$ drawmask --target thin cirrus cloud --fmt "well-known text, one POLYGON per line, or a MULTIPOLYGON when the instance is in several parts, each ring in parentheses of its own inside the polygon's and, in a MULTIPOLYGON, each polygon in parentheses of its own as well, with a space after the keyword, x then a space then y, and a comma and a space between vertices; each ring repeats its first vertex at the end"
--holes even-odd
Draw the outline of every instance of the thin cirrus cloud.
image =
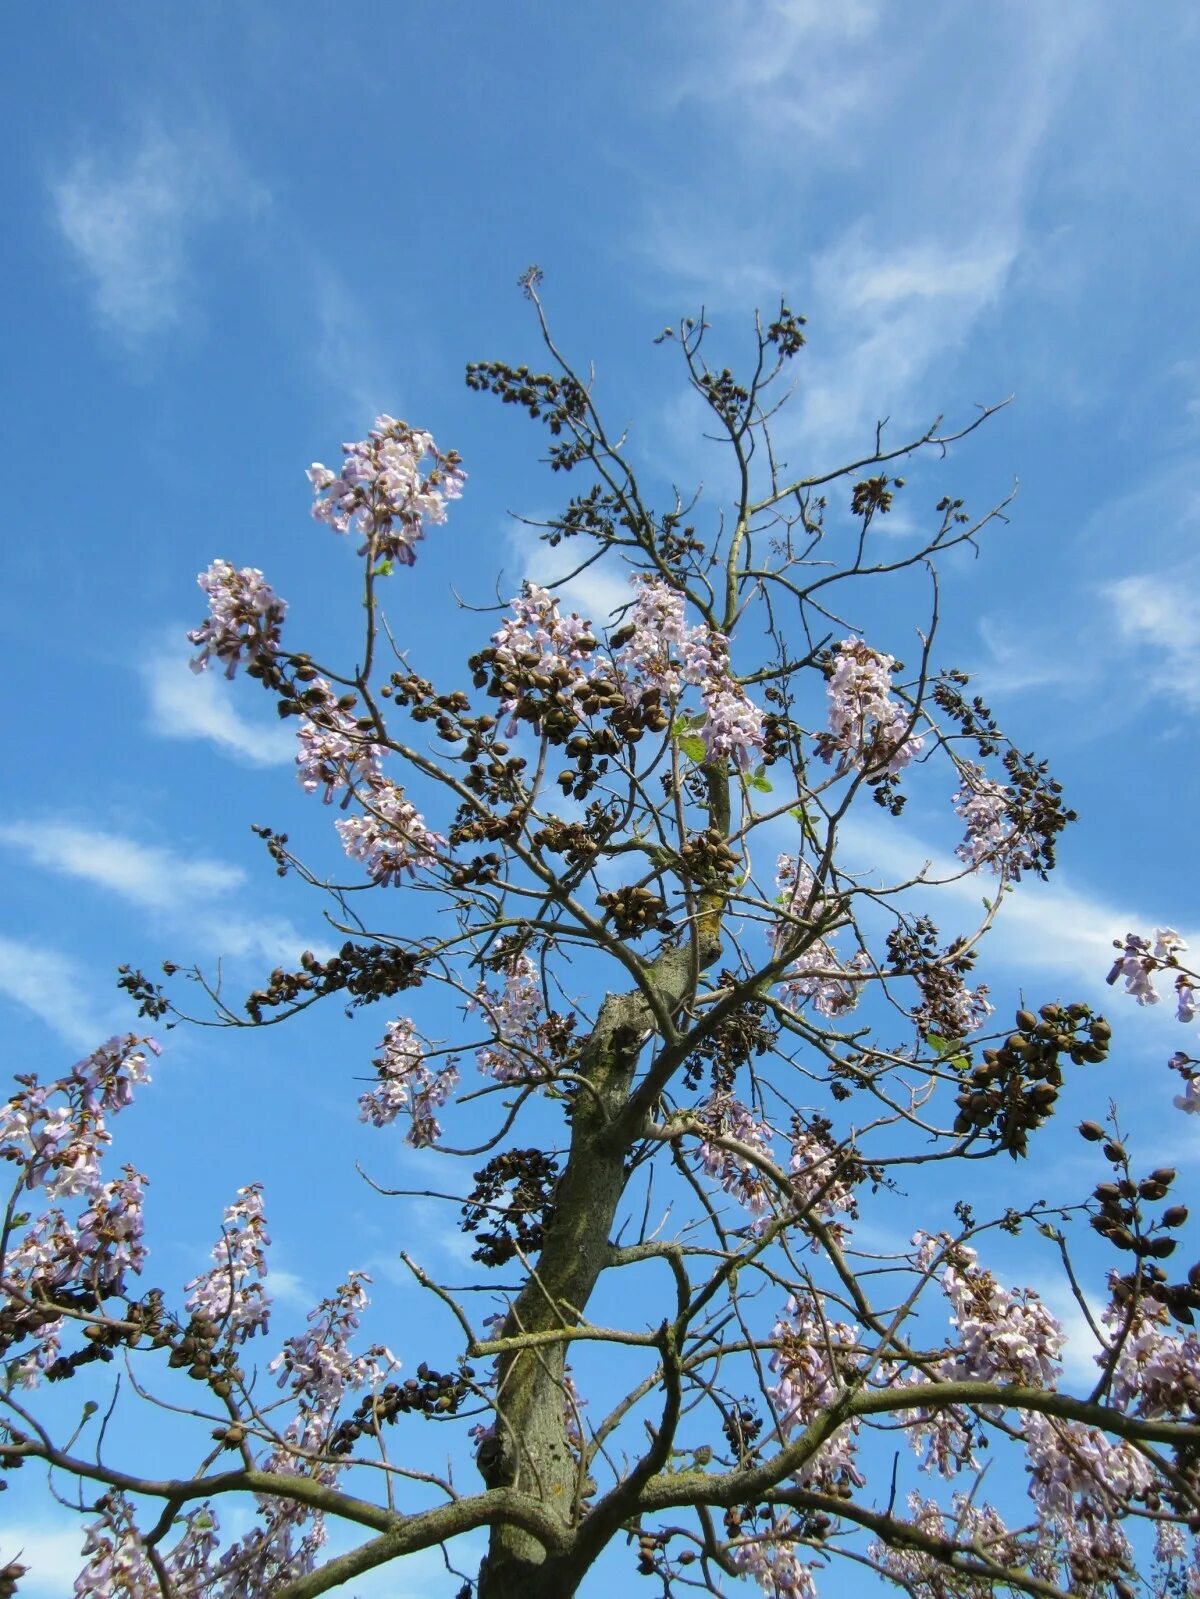
POLYGON ((7 1530, 0 1545, 0 1570, 9 1559, 18 1559, 28 1572, 21 1578, 20 1589, 23 1599, 60 1599, 61 1595, 73 1592, 75 1583, 86 1560, 82 1552, 84 1540, 84 1521, 51 1521, 40 1519, 28 1521, 20 1530, 7 1530))
POLYGON ((1121 642, 1140 656, 1139 676, 1145 685, 1190 708, 1200 707, 1200 623, 1195 604, 1196 585, 1194 569, 1191 573, 1178 571, 1130 575, 1108 584, 1100 591, 1110 607, 1111 618, 1121 642))
POLYGON ((330 392, 358 418, 370 418, 395 408, 402 386, 380 355, 378 330, 366 305, 358 301, 345 277, 325 261, 315 261, 313 282, 315 335, 311 347, 311 361, 324 390, 330 392))
POLYGON ((688 41, 674 74, 661 89, 670 103, 738 101, 739 119, 772 124, 776 130, 828 139, 834 136, 851 116, 868 109, 887 83, 864 47, 876 30, 881 8, 879 0, 845 0, 832 7, 827 0, 731 0, 725 5, 705 13, 689 12, 684 36, 688 41), (846 43, 858 45, 857 65, 848 65, 846 43), (796 78, 803 73, 804 93, 795 93, 796 78))
POLYGON ((284 765, 295 758, 295 735, 281 724, 244 717, 236 708, 218 672, 191 672, 184 649, 165 643, 146 657, 141 672, 147 695, 150 731, 163 738, 204 740, 221 752, 245 764, 256 766, 284 765))
POLYGON ((956 75, 955 92, 941 96, 949 60, 960 63, 957 32, 979 24, 947 18, 947 26, 915 36, 900 16, 873 2, 831 7, 808 0, 738 0, 688 35, 667 101, 714 125, 726 94, 739 96, 739 117, 714 152, 741 175, 722 187, 685 181, 645 195, 644 224, 632 246, 661 278, 703 289, 705 305, 768 303, 780 293, 809 316, 812 332, 796 407, 779 420, 776 438, 785 455, 805 447, 839 453, 856 445, 880 416, 891 416, 894 438, 930 422, 945 390, 940 380, 930 399, 929 374, 944 371, 980 325, 1010 295, 1030 291, 1024 263, 1039 239, 1032 204, 1041 175, 1054 164, 1080 50, 1094 24, 1088 9, 1072 0, 1031 18, 1025 29, 997 29, 993 43, 1007 71, 965 39, 970 66, 956 75), (831 184, 829 148, 854 151, 831 184), (887 185, 864 184, 862 174, 887 169, 887 185), (853 119, 853 140, 837 143, 847 117, 853 119), (938 118, 927 116, 930 94, 939 96, 938 118), (810 147, 822 148, 822 160, 805 160, 810 147), (837 62, 837 71, 822 71, 826 54, 837 62))
POLYGON ((577 570, 592 550, 580 541, 565 548, 552 548, 538 536, 538 528, 527 521, 514 521, 506 529, 506 543, 512 565, 509 569, 516 582, 509 584, 516 593, 522 579, 548 588, 563 600, 563 609, 577 608, 598 627, 608 627, 614 613, 629 605, 634 596, 627 576, 615 577, 610 565, 602 560, 584 568, 566 582, 562 580, 577 570))
MULTIPOLYGON (((250 961, 293 962, 306 946, 323 955, 329 952, 325 942, 305 939, 285 915, 248 915, 244 904, 247 875, 242 868, 216 859, 186 857, 167 848, 64 820, 11 822, 0 827, 0 844, 19 850, 34 867, 81 881, 155 916, 186 939, 186 956, 201 952, 250 961)), ((12 943, 9 953, 13 963, 8 980, 0 972, 0 990, 54 1024, 53 1015, 36 1006, 38 972, 45 963, 67 959, 47 952, 27 951, 24 963, 17 958, 23 946, 12 943)), ((80 1019, 77 1033, 94 1037, 95 1025, 80 1019)), ((71 976, 64 965, 61 975, 64 985, 71 976)), ((59 975, 47 969, 47 975, 57 981, 59 975)))
POLYGON ((1079 649, 1077 636, 1069 648, 1060 629, 1048 622, 1037 632, 1027 615, 1015 620, 998 614, 980 616, 976 628, 986 654, 986 679, 989 693, 1012 695, 1029 691, 1051 689, 1078 693, 1092 685, 1097 678, 1102 664, 1099 650, 1092 652, 1079 649))
MULTIPOLYGON (((1059 876, 1054 886, 1025 880, 1005 896, 983 949, 983 963, 1080 984, 1088 997, 1101 1001, 1109 992, 1105 980, 1113 958, 1113 941, 1129 930, 1145 930, 1153 919, 1133 908, 1115 904, 1082 887, 1069 886, 1059 876)), ((991 873, 963 874, 962 864, 938 847, 931 846, 908 828, 864 815, 847 817, 839 829, 839 835, 866 882, 885 880, 908 883, 922 877, 936 886, 936 895, 944 907, 956 903, 965 917, 963 928, 983 921, 985 896, 995 899, 996 879, 991 873)), ((1158 1007, 1167 1019, 1174 1016, 1172 1005, 1158 1007)), ((909 892, 918 899, 924 891, 918 883, 909 892)))
POLYGON ((129 149, 82 153, 49 185, 54 223, 90 285, 94 310, 102 325, 129 346, 138 346, 180 324, 194 286, 190 255, 196 233, 226 216, 258 211, 266 201, 264 191, 249 179, 227 143, 219 137, 194 133, 173 136, 151 127, 129 149))
POLYGON ((246 877, 241 868, 213 860, 185 858, 164 847, 144 844, 126 837, 68 823, 18 822, 0 825, 0 842, 21 850, 26 858, 41 868, 84 881, 115 894, 144 910, 169 911, 185 901, 210 900, 231 894, 241 887, 246 877))
POLYGON ((75 1049, 90 1050, 114 1031, 113 1014, 103 1012, 88 996, 90 981, 84 970, 64 953, 37 944, 0 936, 0 996, 39 1020, 75 1049))
POLYGON ((884 410, 909 409, 922 379, 935 363, 962 345, 984 312, 1001 298, 1019 249, 1015 232, 986 234, 963 244, 926 239, 901 249, 883 249, 856 225, 817 258, 812 271, 817 318, 830 329, 829 350, 810 359, 800 410, 801 429, 808 436, 836 443, 857 434, 884 410), (881 401, 881 383, 888 392, 881 401))

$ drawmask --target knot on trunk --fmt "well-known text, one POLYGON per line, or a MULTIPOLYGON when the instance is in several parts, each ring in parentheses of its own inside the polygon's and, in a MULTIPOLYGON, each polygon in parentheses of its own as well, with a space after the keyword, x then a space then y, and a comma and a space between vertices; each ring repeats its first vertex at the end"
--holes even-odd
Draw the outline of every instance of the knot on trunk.
POLYGON ((498 1429, 481 1440, 476 1453, 476 1464, 482 1478, 489 1488, 504 1486, 513 1480, 513 1449, 510 1440, 502 1430, 498 1429))

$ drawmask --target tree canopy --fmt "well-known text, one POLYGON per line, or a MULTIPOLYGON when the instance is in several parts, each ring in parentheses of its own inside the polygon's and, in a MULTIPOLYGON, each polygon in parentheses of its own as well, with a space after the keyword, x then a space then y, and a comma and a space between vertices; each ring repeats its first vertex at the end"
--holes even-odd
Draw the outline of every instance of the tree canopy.
MULTIPOLYGON (((406 573, 465 491, 464 463, 420 428, 383 415, 334 467, 310 467, 315 519, 358 544, 364 636, 355 663, 317 661, 290 637, 286 601, 262 572, 216 559, 199 578, 208 613, 190 634, 195 669, 254 678, 296 730, 299 784, 330 809, 347 861, 339 877, 307 864, 276 827, 256 828, 278 873, 299 875, 322 899, 340 943, 298 957, 236 1000, 199 969, 120 975, 148 1028, 191 1015, 179 978, 202 986, 202 1021, 238 1028, 297 1025, 315 1004, 373 1009, 381 1033, 362 1120, 441 1161, 428 1190, 459 1217, 478 1271, 465 1286, 431 1275, 392 1195, 404 1263, 459 1336, 435 1366, 418 1327, 371 1324, 368 1279, 353 1267, 297 1334, 273 1345, 265 1192, 250 1180, 223 1214, 210 1269, 183 1285, 148 1286, 141 1173, 119 1159, 114 1120, 148 1078, 150 1036, 114 1038, 57 1079, 20 1074, 0 1127, 11 1187, 4 1220, 0 1467, 50 1467, 92 1506, 81 1595, 313 1596, 480 1528, 490 1540, 483 1568, 446 1579, 479 1599, 566 1599, 612 1549, 663 1595, 727 1592, 743 1579, 793 1599, 876 1577, 913 1595, 1197 1593, 1200 1266, 1178 1263, 1186 1212, 1171 1168, 1144 1169, 1109 1103, 1110 1021, 1027 972, 1027 1006, 998 1015, 980 974, 988 935, 1022 877, 1045 878, 1073 814, 1046 761, 1013 740, 939 646, 939 563, 984 546, 1009 502, 972 512, 947 486, 909 509, 917 534, 896 540, 887 519, 953 465, 952 453, 996 408, 898 440, 881 423, 856 461, 796 472, 785 457, 787 387, 805 344, 804 319, 785 305, 755 321, 744 371, 710 365, 704 315, 661 333, 726 460, 719 495, 681 486, 666 505, 647 501, 630 441, 601 415, 593 379, 557 349, 532 271, 524 278, 547 370, 490 359, 468 367, 467 385, 540 423, 559 510, 535 524, 562 564, 558 583, 525 585, 489 618, 456 678, 434 683, 404 627, 406 573), (103 1435, 115 1370, 129 1371, 121 1404, 174 1406, 181 1466, 113 1457, 103 1435), (1073 1200, 1040 1198, 1039 1140, 1078 1077, 1096 1107, 1078 1129, 1091 1176, 1073 1200), (994 1264, 1011 1236, 1033 1241, 1061 1275, 1090 1339, 1084 1378, 1045 1299, 994 1264), (914 792, 941 806, 959 841, 947 858, 891 872, 885 842, 914 792), (883 585, 913 656, 901 662, 846 620, 883 585), (456 1470, 439 1475, 407 1463, 405 1433, 421 1425, 451 1429, 456 1470), (86 1393, 81 1422, 66 1429, 40 1402, 68 1378, 86 1393), (1008 1205, 976 1214, 981 1162, 1011 1170, 1008 1205), (574 600, 600 574, 621 584, 610 614, 583 614, 574 600), (1097 1307, 1080 1283, 1097 1247, 1106 1250, 1107 1299, 1097 1307), (221 1535, 230 1499, 253 1508, 252 1531, 221 1535), (323 1550, 333 1523, 359 1535, 344 1553, 323 1550)), ((1129 934, 1110 975, 1144 1004, 1172 986, 1181 1022, 1194 1015, 1194 981, 1177 933, 1129 934)), ((1182 1112, 1200 1107, 1198 1064, 1173 1056, 1182 1112)), ((0 1587, 18 1591, 19 1554, 0 1587)))

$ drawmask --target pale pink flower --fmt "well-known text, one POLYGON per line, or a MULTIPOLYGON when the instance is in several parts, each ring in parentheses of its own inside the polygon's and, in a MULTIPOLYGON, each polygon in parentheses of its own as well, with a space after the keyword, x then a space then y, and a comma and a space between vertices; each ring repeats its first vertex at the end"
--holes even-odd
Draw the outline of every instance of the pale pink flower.
POLYGON ((226 664, 225 677, 232 679, 243 658, 251 664, 275 655, 287 604, 277 596, 258 569, 235 570, 229 562, 218 558, 196 580, 209 599, 209 618, 186 636, 200 651, 190 664, 194 673, 205 670, 211 658, 226 664))

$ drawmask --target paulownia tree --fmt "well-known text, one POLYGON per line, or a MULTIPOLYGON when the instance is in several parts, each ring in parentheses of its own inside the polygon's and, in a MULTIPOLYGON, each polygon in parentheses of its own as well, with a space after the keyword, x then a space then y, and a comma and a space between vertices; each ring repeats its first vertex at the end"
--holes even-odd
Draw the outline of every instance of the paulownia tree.
MULTIPOLYGON (((595 568, 627 578, 624 603, 590 619, 532 582, 480 630, 463 674, 440 687, 423 675, 420 643, 386 621, 385 600, 464 485, 458 456, 386 415, 332 468, 310 469, 317 519, 359 541, 365 632, 358 665, 336 669, 292 647, 282 601, 260 572, 216 560, 200 578, 210 613, 191 635, 197 669, 245 670, 297 725, 299 782, 329 803, 349 862, 339 883, 300 862, 283 833, 259 829, 275 863, 321 891, 344 941, 335 955, 303 954, 238 1005, 212 984, 207 1020, 244 1028, 275 1023, 325 1001, 387 1013, 362 1119, 440 1158, 484 1288, 519 1279, 502 1301, 438 1283, 408 1249, 412 1277, 457 1327, 458 1349, 433 1370, 408 1325, 360 1339, 367 1279, 352 1271, 293 1336, 272 1347, 263 1192, 251 1181, 226 1209, 211 1267, 182 1289, 143 1288, 142 1174, 103 1175, 111 1121, 145 1079, 149 1038, 113 1039, 55 1082, 20 1076, 0 1128, 13 1186, 4 1219, 0 1465, 50 1468, 90 1509, 79 1595, 309 1597, 480 1528, 490 1540, 481 1571, 447 1580, 482 1599, 566 1599, 610 1547, 665 1595, 724 1592, 741 1577, 780 1597, 839 1592, 864 1566, 914 1596, 1199 1594, 1198 1268, 1177 1270, 1175 1172, 1142 1170, 1114 1120, 1082 1123, 1096 1182, 1077 1204, 1048 1208, 1018 1182, 1071 1073, 1100 1083, 1111 1027, 1086 1005, 1049 992, 1001 1024, 975 974, 981 943, 1021 876, 1046 876, 1070 813, 1044 763, 1020 750, 937 653, 938 558, 979 541, 1004 508, 974 518, 952 495, 913 514, 924 535, 886 535, 903 462, 944 454, 991 413, 892 445, 881 426, 862 458, 829 471, 791 472, 771 431, 805 333, 788 307, 757 326, 746 376, 708 365, 704 317, 664 333, 727 456, 733 489, 723 508, 683 492, 652 506, 628 448, 550 336, 532 273, 526 279, 550 370, 476 363, 466 382, 547 426, 553 481, 573 491, 540 533, 563 561, 559 589, 595 568), (954 866, 887 881, 846 853, 848 819, 894 830, 909 788, 933 796, 962 833, 954 866), (112 1362, 196 1429, 196 1456, 171 1477, 100 1447, 112 1362), (1006 1286, 987 1261, 1020 1230, 1060 1267, 1094 1338, 1094 1375, 1066 1382, 1061 1325, 1032 1290, 1006 1286), (910 599, 927 594, 907 668, 842 620, 882 580, 910 599), (457 1428, 478 1472, 468 1486, 412 1467, 408 1428, 457 1428), (977 918, 942 932, 928 914, 939 883, 978 873, 977 918), (1076 1269, 1088 1222, 1112 1251, 1107 1305, 1094 1310, 1076 1269), (1012 1205, 984 1218, 968 1202, 986 1161, 1012 1169, 1012 1205), (88 1392, 81 1426, 56 1432, 38 1400, 70 1377, 88 1392), (238 1497, 256 1512, 254 1531, 223 1541, 219 1521, 238 1497), (915 1233, 909 1195, 951 1195, 915 1233), (360 1535, 347 1553, 322 1554, 327 1522, 360 1535)), ((1124 945, 1112 973, 1144 1002, 1165 970, 1189 1019, 1194 993, 1176 934, 1124 945)), ((121 982, 152 1023, 176 1010, 163 985, 125 968, 121 982)), ((1200 1104, 1194 1061, 1180 1053, 1184 1110, 1200 1104)), ((19 1554, 0 1577, 0 1592, 16 1591, 19 1554)))

